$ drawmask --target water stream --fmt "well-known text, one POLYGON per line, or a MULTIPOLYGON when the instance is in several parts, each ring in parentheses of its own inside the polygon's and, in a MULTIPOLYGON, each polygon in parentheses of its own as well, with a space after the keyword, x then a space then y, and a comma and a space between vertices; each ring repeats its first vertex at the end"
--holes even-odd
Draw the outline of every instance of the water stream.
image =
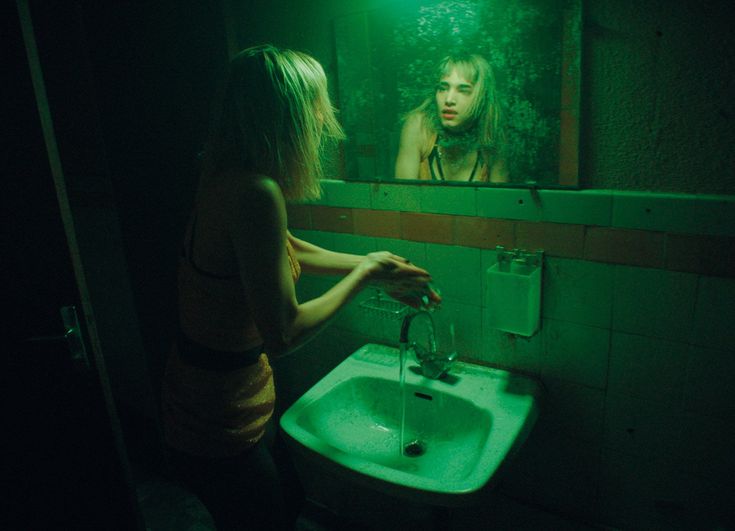
POLYGON ((401 344, 399 358, 399 378, 400 400, 401 405, 400 422, 399 449, 399 456, 403 458, 405 443, 405 430, 406 408, 405 369, 407 354, 407 349, 405 344, 401 344))

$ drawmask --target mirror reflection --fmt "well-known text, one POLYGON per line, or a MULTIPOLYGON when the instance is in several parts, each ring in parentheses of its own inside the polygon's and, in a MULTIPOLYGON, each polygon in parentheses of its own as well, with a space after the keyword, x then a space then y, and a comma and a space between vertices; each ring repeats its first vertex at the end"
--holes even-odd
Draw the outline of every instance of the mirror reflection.
POLYGON ((451 56, 441 61, 436 73, 436 82, 433 97, 429 97, 417 108, 409 112, 403 122, 394 174, 397 179, 415 179, 441 181, 496 182, 507 182, 508 174, 504 155, 501 151, 504 145, 494 77, 492 68, 484 58, 476 54, 451 56))
POLYGON ((337 96, 343 124, 348 136, 344 146, 344 178, 352 180, 424 180, 439 184, 567 186, 577 185, 579 102, 580 0, 450 0, 422 6, 405 6, 390 14, 382 10, 368 11, 337 18, 334 22, 337 63, 337 96))

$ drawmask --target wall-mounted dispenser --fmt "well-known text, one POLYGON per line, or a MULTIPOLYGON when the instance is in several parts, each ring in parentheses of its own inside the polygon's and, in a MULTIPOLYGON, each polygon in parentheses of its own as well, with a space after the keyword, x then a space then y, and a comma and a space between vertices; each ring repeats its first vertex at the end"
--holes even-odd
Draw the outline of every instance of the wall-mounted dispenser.
POLYGON ((486 295, 487 323, 491 328, 527 337, 531 336, 540 328, 541 284, 543 260, 543 251, 539 250, 531 252, 519 249, 507 250, 499 245, 496 249, 498 262, 486 270, 486 295))

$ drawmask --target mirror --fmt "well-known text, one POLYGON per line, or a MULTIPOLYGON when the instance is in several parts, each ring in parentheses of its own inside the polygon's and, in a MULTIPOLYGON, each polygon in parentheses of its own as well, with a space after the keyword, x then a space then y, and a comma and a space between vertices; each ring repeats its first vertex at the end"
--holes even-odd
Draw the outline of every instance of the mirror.
MULTIPOLYGON (((446 0, 417 6, 410 2, 387 9, 360 12, 334 19, 334 30, 337 65, 337 105, 340 110, 340 119, 348 136, 343 148, 343 179, 362 181, 388 181, 396 178, 396 159, 407 114, 424 102, 436 109, 432 123, 437 123, 434 136, 424 141, 421 158, 426 167, 433 163, 432 172, 421 175, 441 184, 560 187, 577 185, 578 169, 579 104, 581 29, 581 0, 446 0), (439 92, 452 90, 445 84, 448 68, 440 76, 437 66, 445 56, 474 54, 484 58, 493 73, 497 130, 493 154, 482 158, 475 142, 467 151, 467 169, 452 180, 449 157, 444 158, 444 170, 427 154, 433 149, 449 151, 444 141, 451 142, 444 116, 439 92), (503 169, 496 183, 478 182, 474 168, 493 158, 503 169)), ((496 173, 488 162, 485 174, 496 173)))

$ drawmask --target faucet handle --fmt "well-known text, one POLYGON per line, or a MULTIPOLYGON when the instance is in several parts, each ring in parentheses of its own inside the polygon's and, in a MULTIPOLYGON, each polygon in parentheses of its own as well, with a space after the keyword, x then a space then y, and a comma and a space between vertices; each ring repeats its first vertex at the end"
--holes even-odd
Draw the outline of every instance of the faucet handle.
POLYGON ((409 347, 414 353, 416 359, 420 366, 424 376, 431 379, 440 379, 445 375, 457 357, 457 351, 450 352, 445 355, 438 353, 434 350, 427 349, 413 341, 409 347))

